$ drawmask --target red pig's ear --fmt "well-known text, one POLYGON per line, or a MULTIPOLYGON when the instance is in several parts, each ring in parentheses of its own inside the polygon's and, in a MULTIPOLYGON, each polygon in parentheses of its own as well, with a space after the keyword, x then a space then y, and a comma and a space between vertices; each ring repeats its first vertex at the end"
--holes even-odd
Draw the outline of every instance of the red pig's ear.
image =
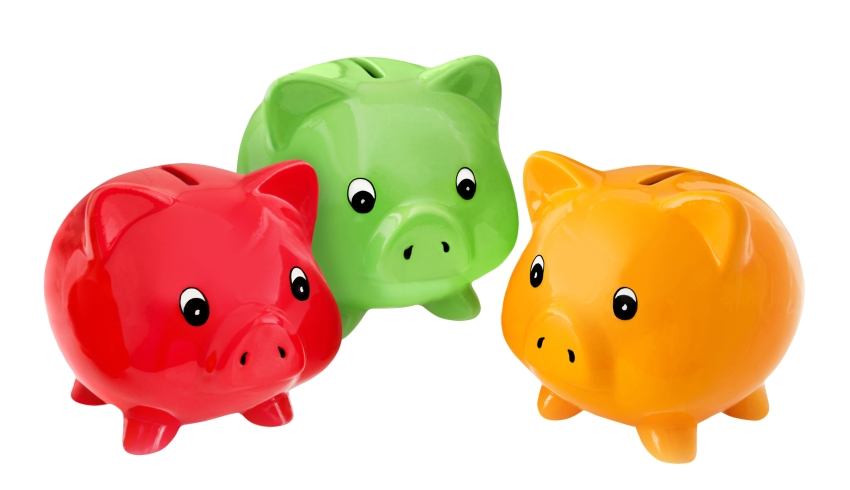
POLYGON ((296 210, 303 224, 309 240, 311 240, 316 219, 318 205, 319 191, 318 179, 314 170, 309 164, 303 161, 295 160, 278 163, 252 172, 245 176, 246 188, 251 194, 273 196, 286 202, 296 210))
POLYGON ((91 254, 95 254, 106 259, 122 235, 132 224, 145 217, 173 204, 175 198, 144 186, 132 184, 109 184, 98 188, 90 194, 86 207, 86 250, 91 254))

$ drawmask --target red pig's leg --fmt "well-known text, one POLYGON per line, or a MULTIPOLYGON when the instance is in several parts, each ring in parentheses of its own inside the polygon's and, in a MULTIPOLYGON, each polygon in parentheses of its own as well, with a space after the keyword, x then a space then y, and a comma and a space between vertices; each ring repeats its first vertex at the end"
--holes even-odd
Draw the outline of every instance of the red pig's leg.
POLYGON ((136 406, 124 412, 124 423, 123 446, 128 453, 139 455, 149 454, 159 451, 169 444, 176 434, 181 425, 177 419, 167 412, 153 408, 141 406, 136 406))
POLYGON ((287 393, 281 393, 242 413, 247 420, 257 425, 268 427, 274 427, 284 425, 291 421, 293 417, 293 413, 287 393))
POLYGON ((106 403, 103 401, 76 379, 71 394, 72 399, 78 403, 93 406, 103 405, 106 403))
POLYGON ((761 420, 768 414, 769 408, 768 400, 764 386, 762 385, 752 393, 736 404, 724 411, 725 414, 737 418, 747 420, 761 420))
POLYGON ((538 399, 538 408, 540 415, 549 420, 561 420, 573 417, 582 411, 580 408, 565 400, 554 393, 546 387, 542 385, 538 399))
POLYGON ((652 456, 663 462, 674 463, 689 463, 696 457, 696 447, 697 425, 693 417, 685 413, 657 413, 646 417, 638 423, 637 430, 642 443, 652 456))

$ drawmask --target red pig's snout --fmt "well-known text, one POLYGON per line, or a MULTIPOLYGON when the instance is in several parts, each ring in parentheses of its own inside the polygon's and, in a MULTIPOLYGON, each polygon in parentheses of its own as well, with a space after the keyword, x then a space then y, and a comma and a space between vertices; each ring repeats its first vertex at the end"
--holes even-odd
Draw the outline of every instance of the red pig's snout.
POLYGON ((258 387, 278 384, 283 390, 303 371, 305 364, 305 356, 303 347, 297 335, 292 334, 286 321, 276 315, 265 315, 247 324, 235 334, 225 348, 221 359, 217 362, 219 370, 230 374, 230 380, 234 388, 258 387))

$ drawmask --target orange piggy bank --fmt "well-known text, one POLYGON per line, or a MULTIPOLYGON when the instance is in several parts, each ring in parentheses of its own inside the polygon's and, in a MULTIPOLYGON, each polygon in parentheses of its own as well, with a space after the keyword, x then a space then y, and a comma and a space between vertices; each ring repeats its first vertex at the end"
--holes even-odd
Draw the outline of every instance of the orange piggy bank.
POLYGON ((801 267, 792 239, 775 213, 757 196, 730 181, 702 172, 677 167, 641 166, 602 172, 555 153, 537 152, 527 161, 523 177, 526 197, 534 233, 509 282, 502 314, 503 334, 511 350, 543 383, 537 405, 542 417, 555 420, 570 418, 582 410, 635 427, 643 444, 654 457, 669 463, 691 462, 696 454, 697 423, 719 412, 742 419, 759 420, 769 412, 764 382, 783 357, 795 333, 802 307, 803 283, 801 267))

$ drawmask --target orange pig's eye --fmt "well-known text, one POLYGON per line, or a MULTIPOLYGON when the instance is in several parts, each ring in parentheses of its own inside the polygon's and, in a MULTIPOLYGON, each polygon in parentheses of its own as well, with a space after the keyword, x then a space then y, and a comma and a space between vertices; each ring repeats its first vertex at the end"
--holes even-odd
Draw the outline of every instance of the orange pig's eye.
POLYGON ((616 292, 613 299, 613 310, 616 317, 622 320, 629 320, 633 318, 637 311, 637 297, 633 290, 627 287, 621 287, 616 292))
POLYGON ((542 283, 544 272, 544 261, 542 255, 537 255, 533 260, 530 272, 530 283, 532 287, 536 288, 542 283))

